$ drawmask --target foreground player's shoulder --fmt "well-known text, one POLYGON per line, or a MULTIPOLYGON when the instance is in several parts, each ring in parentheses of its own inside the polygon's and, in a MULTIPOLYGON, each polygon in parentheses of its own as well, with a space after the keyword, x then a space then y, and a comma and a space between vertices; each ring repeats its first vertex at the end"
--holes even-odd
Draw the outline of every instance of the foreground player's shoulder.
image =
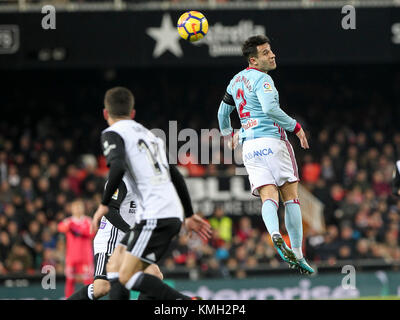
POLYGON ((121 140, 123 141, 122 135, 117 131, 110 128, 108 128, 104 130, 101 135, 101 142, 103 143, 106 141, 113 142, 121 140))
POLYGON ((118 153, 123 154, 125 149, 125 143, 123 139, 119 133, 113 130, 106 130, 102 132, 101 139, 101 144, 103 151, 104 157, 108 158, 112 152, 112 154, 118 153))
POLYGON ((245 69, 244 69, 236 73, 231 79, 228 86, 227 92, 231 93, 228 91, 232 90, 235 84, 241 82, 245 76, 246 72, 248 69, 249 68, 245 69))
POLYGON ((123 136, 121 127, 117 125, 118 123, 118 122, 110 126, 103 130, 101 135, 102 139, 105 137, 116 135, 120 136, 122 139, 122 135, 123 136))
POLYGON ((230 79, 229 83, 226 89, 226 92, 231 95, 232 94, 233 86, 234 85, 236 81, 235 81, 239 75, 240 73, 240 72, 236 74, 230 79))

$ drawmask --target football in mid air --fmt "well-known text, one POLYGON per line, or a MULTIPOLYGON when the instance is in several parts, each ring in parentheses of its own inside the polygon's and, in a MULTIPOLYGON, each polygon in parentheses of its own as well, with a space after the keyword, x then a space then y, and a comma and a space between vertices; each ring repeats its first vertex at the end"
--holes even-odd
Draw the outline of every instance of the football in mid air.
POLYGON ((193 42, 197 41, 205 37, 208 31, 208 22, 204 15, 197 11, 189 11, 182 14, 179 19, 177 24, 177 28, 180 35, 183 39, 188 41, 193 42))

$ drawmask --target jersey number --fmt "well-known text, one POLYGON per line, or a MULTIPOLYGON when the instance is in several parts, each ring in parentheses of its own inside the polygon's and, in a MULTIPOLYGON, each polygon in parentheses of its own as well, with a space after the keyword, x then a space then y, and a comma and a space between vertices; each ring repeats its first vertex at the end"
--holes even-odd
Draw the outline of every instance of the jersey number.
POLYGON ((155 143, 153 144, 154 148, 154 153, 152 153, 149 147, 146 142, 142 139, 141 138, 138 142, 139 150, 145 150, 150 162, 152 165, 156 175, 158 175, 162 174, 161 168, 159 162, 157 161, 158 155, 158 145, 155 143))
POLYGON ((244 118, 250 117, 250 112, 243 112, 243 110, 247 103, 244 97, 244 91, 241 89, 239 89, 237 90, 236 99, 240 99, 240 97, 243 101, 239 103, 239 115, 241 119, 244 118))

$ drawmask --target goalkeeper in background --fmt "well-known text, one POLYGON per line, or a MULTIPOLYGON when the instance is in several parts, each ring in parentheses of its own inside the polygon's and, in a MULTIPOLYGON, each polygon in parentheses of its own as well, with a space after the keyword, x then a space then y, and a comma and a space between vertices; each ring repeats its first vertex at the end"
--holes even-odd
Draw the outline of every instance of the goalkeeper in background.
POLYGON ((65 219, 58 224, 58 231, 66 234, 66 253, 65 274, 66 278, 65 293, 65 298, 68 298, 74 291, 76 281, 77 282, 82 282, 86 285, 93 283, 93 275, 94 267, 92 243, 94 234, 90 234, 91 218, 85 215, 85 207, 82 199, 76 199, 71 204, 71 210, 72 216, 65 219))

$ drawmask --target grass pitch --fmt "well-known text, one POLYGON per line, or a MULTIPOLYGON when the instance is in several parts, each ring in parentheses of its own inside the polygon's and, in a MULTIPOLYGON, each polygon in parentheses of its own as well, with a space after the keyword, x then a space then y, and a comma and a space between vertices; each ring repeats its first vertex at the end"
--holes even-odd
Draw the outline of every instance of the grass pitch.
POLYGON ((366 297, 362 297, 351 299, 349 300, 400 300, 400 296, 370 296, 366 297))

